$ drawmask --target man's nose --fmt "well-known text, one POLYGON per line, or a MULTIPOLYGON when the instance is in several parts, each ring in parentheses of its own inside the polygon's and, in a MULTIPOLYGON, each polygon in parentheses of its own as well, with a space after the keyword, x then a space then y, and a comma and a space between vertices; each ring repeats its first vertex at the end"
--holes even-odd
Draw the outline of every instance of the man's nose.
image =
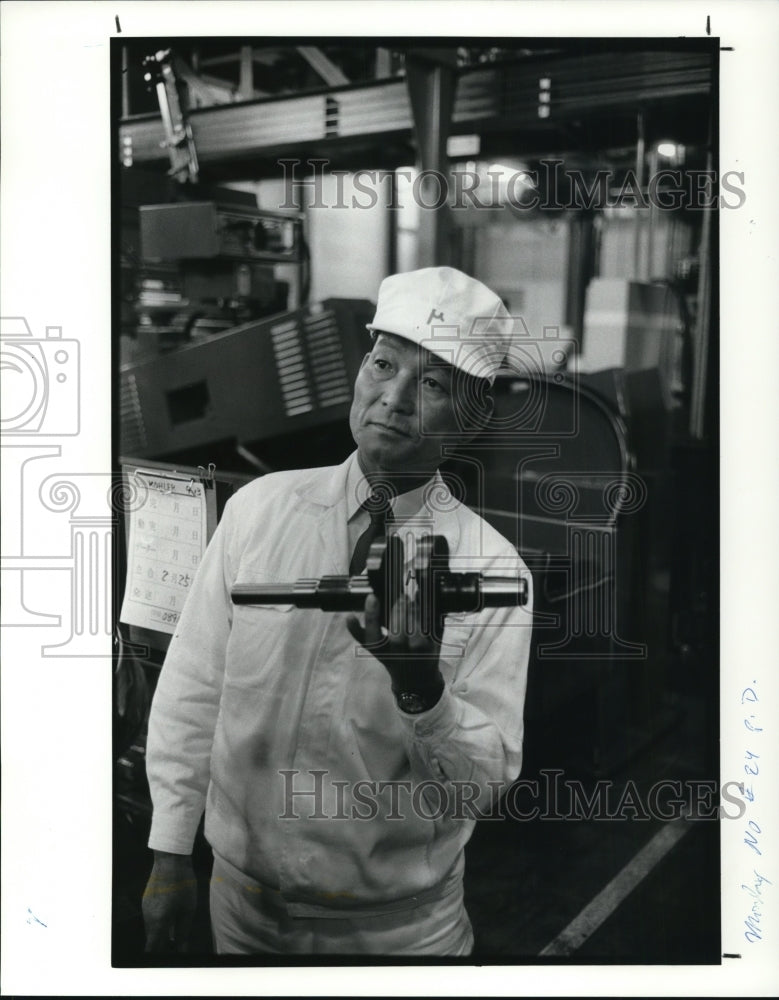
POLYGON ((382 394, 382 401, 385 406, 394 411, 409 415, 415 411, 417 398, 417 388, 415 380, 402 374, 398 374, 384 383, 384 390, 382 394))

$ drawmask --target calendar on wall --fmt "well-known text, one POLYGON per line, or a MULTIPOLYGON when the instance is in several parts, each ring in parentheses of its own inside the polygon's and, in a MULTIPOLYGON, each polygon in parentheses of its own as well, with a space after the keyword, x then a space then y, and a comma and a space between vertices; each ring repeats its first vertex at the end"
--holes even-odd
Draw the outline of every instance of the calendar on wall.
POLYGON ((129 528, 126 584, 120 619, 123 623, 173 635, 175 631, 190 587, 206 548, 209 507, 206 484, 200 479, 168 473, 162 474, 138 468, 131 473, 133 494, 137 498, 129 515, 129 528))

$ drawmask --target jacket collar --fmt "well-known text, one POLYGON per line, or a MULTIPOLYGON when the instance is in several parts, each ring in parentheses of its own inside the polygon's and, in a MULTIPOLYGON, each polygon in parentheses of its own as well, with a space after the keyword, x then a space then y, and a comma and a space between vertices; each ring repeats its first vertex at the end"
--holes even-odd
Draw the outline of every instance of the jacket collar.
POLYGON ((356 459, 356 450, 344 462, 337 466, 317 468, 309 470, 308 475, 296 486, 296 494, 303 499, 326 508, 336 507, 340 501, 345 499, 346 483, 350 466, 356 459))
MULTIPOLYGON (((336 555, 336 549, 343 554, 347 548, 346 537, 347 507, 346 486, 350 468, 358 459, 356 450, 339 466, 312 469, 310 475, 297 487, 296 494, 309 503, 321 507, 318 527, 325 550, 331 554, 333 563, 339 566, 336 572, 343 573, 343 555, 336 555)), ((431 531, 445 536, 451 551, 456 551, 460 538, 460 524, 457 512, 460 505, 451 494, 438 470, 430 487, 426 492, 426 501, 419 520, 420 528, 415 534, 426 534, 431 531)))

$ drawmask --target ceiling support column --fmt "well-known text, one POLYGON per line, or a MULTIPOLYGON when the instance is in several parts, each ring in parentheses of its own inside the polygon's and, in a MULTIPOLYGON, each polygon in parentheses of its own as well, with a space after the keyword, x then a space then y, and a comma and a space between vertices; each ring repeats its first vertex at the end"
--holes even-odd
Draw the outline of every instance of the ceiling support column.
POLYGON ((446 50, 417 49, 408 53, 406 59, 406 77, 413 118, 413 127, 417 148, 417 166, 422 174, 414 187, 414 198, 420 206, 417 253, 417 267, 424 267, 445 265, 451 263, 451 211, 448 204, 449 182, 447 143, 452 116, 456 84, 456 55, 454 51, 446 50))

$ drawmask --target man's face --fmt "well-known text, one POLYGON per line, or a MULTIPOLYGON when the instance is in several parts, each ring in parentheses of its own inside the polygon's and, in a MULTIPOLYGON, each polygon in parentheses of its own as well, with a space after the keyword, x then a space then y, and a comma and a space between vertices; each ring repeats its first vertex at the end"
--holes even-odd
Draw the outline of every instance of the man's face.
POLYGON ((356 380, 350 419, 350 425, 363 472, 401 472, 431 474, 442 461, 442 440, 465 439, 456 415, 451 367, 413 342, 391 334, 379 333, 370 353, 364 358, 356 380))

